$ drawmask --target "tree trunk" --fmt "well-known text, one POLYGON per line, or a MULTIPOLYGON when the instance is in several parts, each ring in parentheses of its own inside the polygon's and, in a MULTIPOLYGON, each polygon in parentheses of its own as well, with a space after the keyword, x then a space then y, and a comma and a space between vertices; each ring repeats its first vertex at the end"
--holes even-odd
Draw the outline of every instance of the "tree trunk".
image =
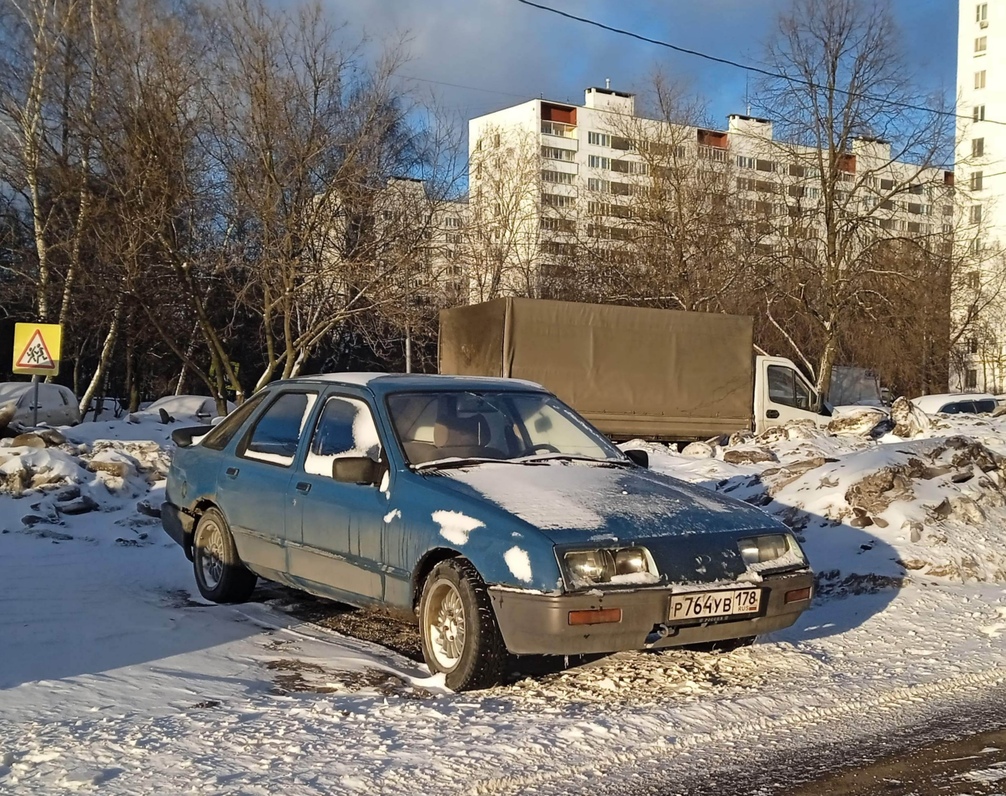
POLYGON ((119 330, 124 302, 124 294, 118 300, 115 307, 111 324, 105 338, 97 368, 84 394, 80 400, 80 410, 83 414, 104 379, 113 354, 119 330))

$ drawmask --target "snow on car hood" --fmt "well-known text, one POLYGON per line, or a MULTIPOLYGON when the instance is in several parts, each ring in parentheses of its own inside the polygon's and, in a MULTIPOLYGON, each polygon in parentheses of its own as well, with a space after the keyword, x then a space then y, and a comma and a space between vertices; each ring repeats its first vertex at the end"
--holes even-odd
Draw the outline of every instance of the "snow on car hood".
POLYGON ((486 463, 468 468, 442 471, 428 479, 428 484, 442 491, 451 491, 487 501, 540 530, 556 542, 573 542, 582 534, 587 538, 609 537, 632 539, 783 527, 776 520, 747 504, 656 473, 643 470, 575 462, 567 463, 552 462, 545 464, 506 464, 486 463))

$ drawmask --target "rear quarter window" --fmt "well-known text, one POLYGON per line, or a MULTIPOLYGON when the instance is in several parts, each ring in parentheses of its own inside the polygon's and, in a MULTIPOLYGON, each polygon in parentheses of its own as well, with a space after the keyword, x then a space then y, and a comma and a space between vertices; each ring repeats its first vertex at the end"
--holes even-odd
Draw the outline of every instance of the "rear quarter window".
POLYGON ((226 447, 238 432, 245 421, 262 402, 267 395, 261 392, 247 401, 229 415, 217 426, 204 437, 200 444, 201 446, 215 450, 221 450, 226 447))

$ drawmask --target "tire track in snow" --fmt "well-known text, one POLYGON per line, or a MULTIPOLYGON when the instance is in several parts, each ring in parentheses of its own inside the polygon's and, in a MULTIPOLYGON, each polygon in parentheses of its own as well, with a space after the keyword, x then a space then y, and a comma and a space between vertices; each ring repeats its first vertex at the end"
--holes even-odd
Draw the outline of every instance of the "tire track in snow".
MULTIPOLYGON (((624 751, 598 751, 589 761, 547 770, 539 770, 525 776, 489 779, 476 782, 464 792, 478 796, 489 796, 519 792, 532 787, 543 787, 589 774, 610 773, 612 769, 628 766, 637 767, 661 758, 661 775, 668 778, 674 773, 666 758, 669 753, 701 749, 704 754, 714 753, 717 746, 729 746, 732 742, 775 732, 783 733, 854 717, 858 718, 903 703, 923 703, 934 697, 947 698, 970 690, 992 688, 1006 683, 1006 667, 995 668, 960 675, 931 682, 900 687, 869 698, 852 699, 830 707, 815 707, 797 710, 776 718, 763 717, 755 721, 744 722, 709 733, 697 733, 681 737, 665 736, 653 739, 652 746, 624 751)), ((530 759, 533 755, 532 749, 514 750, 514 756, 530 759)), ((804 745, 814 741, 804 737, 804 745)), ((736 755, 736 749, 731 746, 730 753, 736 755)))

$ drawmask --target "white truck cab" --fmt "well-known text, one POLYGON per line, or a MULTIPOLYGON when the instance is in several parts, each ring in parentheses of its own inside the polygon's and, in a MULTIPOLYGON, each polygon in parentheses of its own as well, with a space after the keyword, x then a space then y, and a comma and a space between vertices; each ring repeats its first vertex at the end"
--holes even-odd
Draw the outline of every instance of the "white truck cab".
POLYGON ((754 431, 759 434, 774 426, 779 426, 794 420, 807 419, 821 425, 831 414, 831 410, 790 359, 782 357, 756 356, 754 407, 754 431))

